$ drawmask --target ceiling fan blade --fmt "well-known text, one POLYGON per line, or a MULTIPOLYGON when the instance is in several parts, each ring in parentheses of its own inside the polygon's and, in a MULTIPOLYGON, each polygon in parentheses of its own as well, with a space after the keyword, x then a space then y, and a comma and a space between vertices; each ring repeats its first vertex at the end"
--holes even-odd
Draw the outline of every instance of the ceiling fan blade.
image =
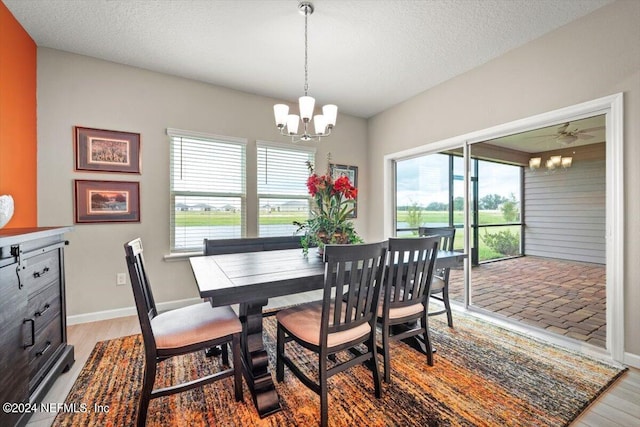
POLYGON ((600 130, 605 129, 605 126, 598 126, 600 127, 596 127, 580 130, 579 133, 585 133, 600 130))
POLYGON ((548 134, 546 135, 528 136, 524 137, 528 139, 546 138, 554 138, 558 136, 558 134, 548 134))

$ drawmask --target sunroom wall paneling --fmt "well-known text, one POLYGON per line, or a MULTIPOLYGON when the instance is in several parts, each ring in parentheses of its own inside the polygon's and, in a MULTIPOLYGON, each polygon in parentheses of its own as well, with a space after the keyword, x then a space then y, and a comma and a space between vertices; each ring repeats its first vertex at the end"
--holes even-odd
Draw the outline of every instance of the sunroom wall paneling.
POLYGON ((571 168, 566 170, 559 170, 554 173, 546 173, 544 169, 535 172, 525 171, 524 188, 525 224, 525 254, 553 258, 602 264, 606 264, 605 236, 606 232, 605 197, 605 159, 582 162, 575 162, 571 168))

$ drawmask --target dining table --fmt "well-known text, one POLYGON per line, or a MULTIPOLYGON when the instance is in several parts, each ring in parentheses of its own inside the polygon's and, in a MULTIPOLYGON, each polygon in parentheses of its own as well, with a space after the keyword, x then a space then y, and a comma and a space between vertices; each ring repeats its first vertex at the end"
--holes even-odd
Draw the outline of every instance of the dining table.
MULTIPOLYGON (((189 257, 189 261, 201 297, 210 300, 212 307, 239 304, 239 316, 242 326, 241 351, 242 351, 243 373, 260 417, 264 417, 281 410, 279 399, 269 368, 267 352, 263 341, 263 307, 267 305, 269 299, 293 294, 322 289, 324 284, 325 264, 322 258, 313 253, 313 248, 306 256, 301 249, 278 250, 189 257)), ((467 254, 454 251, 438 251, 436 268, 456 268, 461 266, 467 254)))

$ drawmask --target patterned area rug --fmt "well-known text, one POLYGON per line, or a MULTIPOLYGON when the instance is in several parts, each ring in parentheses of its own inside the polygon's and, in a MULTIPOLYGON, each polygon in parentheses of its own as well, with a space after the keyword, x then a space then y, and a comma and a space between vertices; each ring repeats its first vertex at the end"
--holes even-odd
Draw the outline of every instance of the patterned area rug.
MULTIPOLYGON (((456 313, 454 329, 449 329, 439 316, 431 319, 432 338, 437 351, 433 368, 426 365, 426 356, 403 343, 395 343, 392 348, 392 384, 384 384, 381 400, 374 397, 372 374, 364 367, 359 366, 329 379, 329 424, 337 426, 566 426, 622 373, 623 369, 598 362, 499 328, 468 316, 456 313)), ((245 384, 243 403, 235 403, 231 378, 188 392, 152 400, 149 408, 147 426, 316 426, 319 419, 319 397, 301 384, 285 367, 285 382, 276 384, 283 411, 260 420, 245 384)), ((141 335, 98 342, 64 403, 82 408, 85 403, 87 411, 61 412, 55 419, 53 426, 134 426, 144 361, 144 352, 141 335), (95 411, 95 405, 108 405, 108 411, 95 411)), ((156 382, 156 387, 218 369, 219 359, 197 354, 172 359, 161 364, 156 382)), ((275 317, 265 318, 265 335, 271 366, 275 368, 275 317)), ((306 351, 301 348, 294 357, 312 367, 316 364, 306 351)))

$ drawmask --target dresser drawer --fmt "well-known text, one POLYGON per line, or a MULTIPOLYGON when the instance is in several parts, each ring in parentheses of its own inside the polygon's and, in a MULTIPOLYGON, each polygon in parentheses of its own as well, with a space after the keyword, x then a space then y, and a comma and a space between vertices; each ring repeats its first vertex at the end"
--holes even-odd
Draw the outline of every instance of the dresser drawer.
POLYGON ((59 312, 40 332, 36 332, 35 339, 35 345, 29 348, 29 364, 30 378, 34 378, 37 372, 44 367, 62 344, 61 318, 59 312))
POLYGON ((34 327, 36 334, 52 322, 60 314, 61 308, 61 301, 59 284, 57 282, 53 282, 40 291, 29 296, 28 304, 27 317, 33 319, 35 323, 34 327))
POLYGON ((59 251, 54 249, 50 251, 28 258, 26 268, 21 273, 22 280, 30 296, 34 293, 38 292, 46 286, 54 282, 59 283, 60 273, 59 251))

